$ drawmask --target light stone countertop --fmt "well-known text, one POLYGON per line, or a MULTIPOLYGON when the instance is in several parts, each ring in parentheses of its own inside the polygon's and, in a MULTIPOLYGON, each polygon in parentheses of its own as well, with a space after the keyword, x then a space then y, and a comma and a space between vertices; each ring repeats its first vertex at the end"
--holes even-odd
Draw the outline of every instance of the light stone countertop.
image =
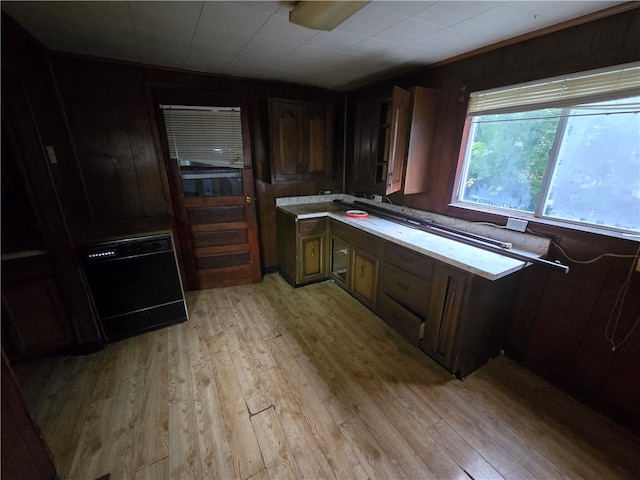
MULTIPOLYGON (((365 218, 355 218, 349 217, 344 213, 349 207, 331 202, 335 199, 344 199, 345 195, 329 195, 327 196, 313 196, 313 201, 294 202, 287 199, 283 202, 277 202, 277 208, 299 219, 320 217, 325 216, 360 229, 384 239, 489 280, 496 280, 524 268, 528 263, 437 235, 408 227, 376 216, 372 214, 365 218)), ((512 248, 511 251, 533 257, 539 257, 541 253, 512 248)), ((305 199, 309 197, 294 197, 305 199)))

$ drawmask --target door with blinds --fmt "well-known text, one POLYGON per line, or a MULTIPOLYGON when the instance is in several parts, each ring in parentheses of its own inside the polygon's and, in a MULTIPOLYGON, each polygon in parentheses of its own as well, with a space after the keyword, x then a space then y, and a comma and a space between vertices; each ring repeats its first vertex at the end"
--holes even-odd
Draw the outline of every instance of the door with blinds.
POLYGON ((211 107, 161 104, 163 127, 163 138, 169 180, 185 272, 189 289, 202 289, 259 282, 261 275, 249 136, 246 111, 238 106, 211 107))

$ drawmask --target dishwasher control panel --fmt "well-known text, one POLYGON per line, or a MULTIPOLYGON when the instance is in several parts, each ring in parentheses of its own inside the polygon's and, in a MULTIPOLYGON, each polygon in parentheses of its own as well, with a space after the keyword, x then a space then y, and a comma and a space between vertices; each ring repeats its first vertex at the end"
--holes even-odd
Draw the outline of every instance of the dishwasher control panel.
POLYGON ((105 242, 86 250, 84 255, 86 260, 91 261, 99 261, 111 259, 124 258, 132 257, 149 254, 172 251, 172 244, 169 236, 155 236, 153 237, 144 237, 120 240, 112 242, 105 242))

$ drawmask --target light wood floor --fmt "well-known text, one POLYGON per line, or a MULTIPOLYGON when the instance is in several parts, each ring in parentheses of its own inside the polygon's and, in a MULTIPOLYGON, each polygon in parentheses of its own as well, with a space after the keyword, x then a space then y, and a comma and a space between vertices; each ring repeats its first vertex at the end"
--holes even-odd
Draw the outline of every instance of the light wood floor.
POLYGON ((110 345, 107 349, 93 355, 50 359, 15 366, 31 410, 44 433, 62 478, 90 480, 110 472, 112 479, 267 479, 324 478, 553 479, 607 479, 640 477, 640 439, 563 394, 507 359, 500 357, 459 382, 330 281, 293 290, 275 273, 260 284, 188 293, 190 321, 110 345))

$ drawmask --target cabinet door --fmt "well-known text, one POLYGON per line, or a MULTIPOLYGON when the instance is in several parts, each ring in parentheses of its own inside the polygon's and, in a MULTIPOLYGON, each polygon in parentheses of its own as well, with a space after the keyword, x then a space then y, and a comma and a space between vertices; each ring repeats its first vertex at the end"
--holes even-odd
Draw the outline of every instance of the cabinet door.
POLYGON ((291 216, 283 211, 276 210, 276 224, 278 269, 280 273, 291 285, 295 285, 297 274, 297 243, 298 245, 295 217, 291 216))
POLYGON ((345 241, 337 237, 331 236, 331 276, 340 286, 346 289, 348 280, 347 274, 348 268, 349 244, 345 241))
POLYGON ((323 178, 329 178, 332 172, 333 148, 333 110, 330 103, 322 102, 310 102, 282 99, 269 99, 271 149, 272 157, 272 178, 273 182, 288 181, 296 181, 323 178))
POLYGON ((376 169, 379 157, 380 110, 382 102, 378 99, 362 100, 356 106, 355 120, 356 124, 354 147, 354 159, 353 176, 354 188, 366 190, 371 189, 376 182, 376 169))
POLYGON ((430 311, 425 325, 424 338, 420 347, 448 369, 452 365, 454 353, 454 342, 457 330, 460 311, 464 297, 467 274, 449 267, 441 265, 436 274, 436 284, 432 292, 430 311))
POLYGON ((305 131, 307 141, 305 147, 302 170, 304 178, 328 178, 331 177, 333 153, 332 155, 333 139, 333 119, 332 110, 328 104, 320 103, 308 103, 304 117, 305 131))
POLYGON ((385 191, 387 195, 401 190, 406 157, 407 145, 407 139, 409 131, 409 108, 411 97, 411 93, 395 86, 392 95, 391 116, 389 128, 389 151, 387 180, 385 191))
POLYGON ((378 257, 354 247, 352 247, 352 253, 350 279, 351 280, 350 287, 351 292, 366 305, 373 309, 375 305, 378 279, 378 257))
POLYGON ((302 122, 302 117, 304 113, 304 105, 299 102, 276 99, 270 99, 270 129, 272 153, 272 177, 274 182, 296 180, 302 177, 302 163, 301 159, 304 154, 306 141, 303 133, 302 122))
POLYGON ((433 156, 433 147, 435 140, 437 113, 439 94, 437 90, 420 87, 414 87, 411 92, 412 94, 410 128, 407 151, 404 184, 404 195, 428 192, 433 182, 430 173, 434 163, 433 156))
POLYGON ((300 238, 299 250, 300 254, 300 264, 298 269, 299 275, 296 283, 302 283, 321 279, 326 277, 325 260, 325 235, 318 235, 316 236, 304 237, 300 238))
POLYGON ((56 350, 69 345, 75 340, 68 321, 68 315, 63 305, 56 282, 50 278, 42 278, 18 283, 3 287, 2 297, 3 317, 11 342, 11 350, 15 350, 15 356, 19 358, 26 358, 37 354, 56 350))

